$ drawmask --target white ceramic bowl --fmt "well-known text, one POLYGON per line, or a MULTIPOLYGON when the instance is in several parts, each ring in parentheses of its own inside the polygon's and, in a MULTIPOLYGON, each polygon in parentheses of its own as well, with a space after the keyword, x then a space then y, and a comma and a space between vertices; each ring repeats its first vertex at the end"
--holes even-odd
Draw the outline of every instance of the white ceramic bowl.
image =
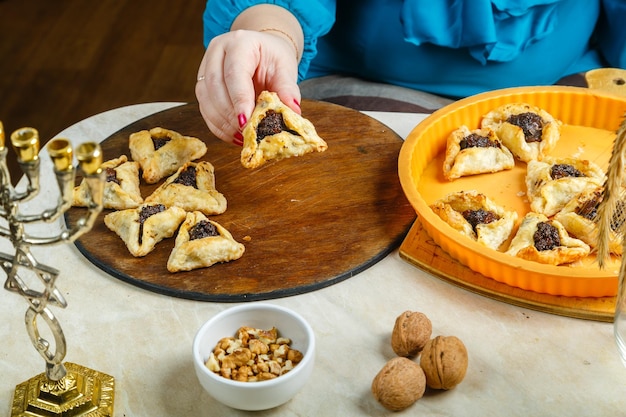
POLYGON ((193 358, 195 371, 201 385, 216 400, 230 407, 243 410, 262 410, 276 407, 288 401, 303 388, 312 373, 315 359, 315 338, 312 328, 300 315, 287 308, 267 303, 247 303, 223 310, 204 323, 195 336, 193 343, 193 358), (277 328, 280 335, 292 340, 291 347, 303 353, 303 360, 289 372, 274 379, 256 382, 245 382, 233 381, 216 374, 206 367, 205 363, 218 341, 224 337, 233 336, 241 326, 246 326, 263 329, 277 328))

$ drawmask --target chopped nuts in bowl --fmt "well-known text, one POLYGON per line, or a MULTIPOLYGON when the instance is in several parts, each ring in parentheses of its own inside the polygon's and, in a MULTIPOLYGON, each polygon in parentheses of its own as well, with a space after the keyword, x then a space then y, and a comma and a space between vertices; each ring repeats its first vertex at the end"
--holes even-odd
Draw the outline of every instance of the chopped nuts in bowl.
POLYGON ((195 371, 201 385, 213 398, 233 408, 244 410, 261 410, 276 407, 290 400, 305 385, 311 374, 314 365, 315 353, 315 338, 312 328, 300 315, 291 310, 277 305, 262 303, 247 303, 224 310, 207 321, 198 331, 193 342, 193 358, 195 371))

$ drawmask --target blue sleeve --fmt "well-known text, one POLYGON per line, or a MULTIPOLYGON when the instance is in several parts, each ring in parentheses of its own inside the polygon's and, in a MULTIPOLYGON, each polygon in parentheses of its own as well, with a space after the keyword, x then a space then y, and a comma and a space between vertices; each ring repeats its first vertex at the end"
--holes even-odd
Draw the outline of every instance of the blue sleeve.
POLYGON ((207 46, 212 38, 229 31, 235 18, 246 8, 259 4, 274 4, 290 11, 299 21, 302 27, 304 35, 304 48, 299 67, 299 80, 303 79, 309 67, 311 61, 317 53, 317 39, 328 32, 334 23, 335 19, 335 0, 264 0, 208 0, 203 17, 204 33, 204 45, 207 46))
POLYGON ((599 22, 598 31, 598 47, 610 66, 620 68, 626 69, 626 30, 624 25, 626 24, 626 1, 622 0, 602 0, 602 14, 599 22))

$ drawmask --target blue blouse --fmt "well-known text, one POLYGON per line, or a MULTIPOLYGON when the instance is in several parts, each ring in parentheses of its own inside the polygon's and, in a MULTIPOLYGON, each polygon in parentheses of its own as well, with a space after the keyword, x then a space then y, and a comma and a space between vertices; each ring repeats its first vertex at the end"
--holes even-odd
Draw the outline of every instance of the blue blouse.
POLYGON ((568 75, 603 66, 626 68, 626 0, 359 0, 292 0, 259 1, 255 0, 208 0, 204 16, 204 38, 205 46, 214 37, 229 30, 235 17, 246 8, 259 3, 273 3, 289 10, 300 20, 305 36, 304 54, 299 67, 299 80, 340 73, 454 97, 466 96, 493 89, 525 85, 549 85, 568 75))

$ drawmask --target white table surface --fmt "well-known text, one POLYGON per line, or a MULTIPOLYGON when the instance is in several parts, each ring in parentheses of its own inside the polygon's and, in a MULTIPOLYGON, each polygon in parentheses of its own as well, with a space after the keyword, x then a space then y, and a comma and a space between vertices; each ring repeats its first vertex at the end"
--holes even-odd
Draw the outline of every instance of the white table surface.
MULTIPOLYGON (((286 405, 255 414, 262 416, 356 416, 367 415, 482 416, 603 416, 626 415, 626 370, 619 360, 610 324, 556 316, 506 304, 457 288, 403 261, 396 250, 374 266, 343 282, 310 293, 268 301, 297 310, 310 322, 316 334, 318 347, 315 370, 307 386, 286 405), (455 335, 465 343, 469 353, 469 367, 465 380, 452 391, 431 392, 404 412, 390 413, 376 402, 369 391, 372 379, 393 353, 389 340, 395 318, 405 310, 422 311, 433 322, 433 335, 455 335)), ((191 359, 191 345, 196 330, 212 315, 235 304, 192 301, 164 296, 126 284, 93 266, 71 243, 33 250, 38 261, 61 270, 57 285, 68 302, 67 309, 52 308, 61 323, 68 345, 66 360, 115 376, 115 415, 129 417, 248 415, 220 404, 203 391, 196 379, 191 359)), ((0 302, 0 415, 9 415, 14 386, 44 371, 44 362, 32 346, 24 327, 25 301, 16 294, 2 290, 0 302)), ((76 144, 88 141, 100 141, 139 118, 182 103, 152 103, 119 108, 89 118, 59 133, 76 144)), ((405 137, 424 116, 404 113, 366 112, 405 137)), ((28 209, 35 211, 55 199, 56 186, 49 175, 40 195, 28 209)), ((50 161, 42 155, 42 173, 50 170, 50 161)), ((11 251, 6 243, 0 250, 11 251)))

